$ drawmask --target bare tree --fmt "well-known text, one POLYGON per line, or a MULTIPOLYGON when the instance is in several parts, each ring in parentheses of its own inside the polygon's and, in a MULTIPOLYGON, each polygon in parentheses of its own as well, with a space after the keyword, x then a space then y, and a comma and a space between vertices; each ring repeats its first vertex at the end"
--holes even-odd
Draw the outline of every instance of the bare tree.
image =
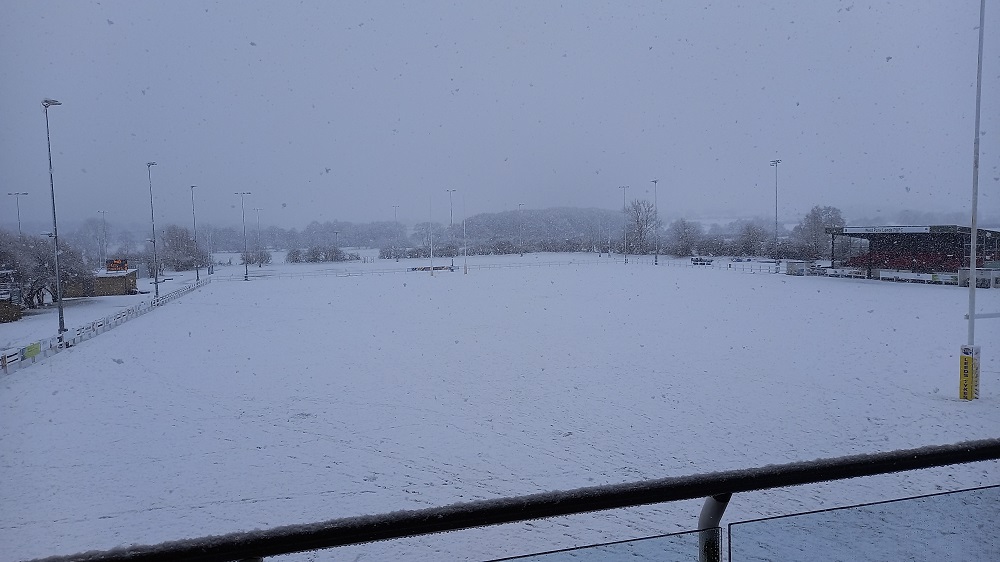
POLYGON ((95 269, 101 266, 103 229, 101 220, 97 218, 87 218, 77 229, 64 238, 79 250, 78 251, 88 266, 95 269))
POLYGON ((824 230, 828 227, 841 227, 846 224, 838 208, 829 206, 815 206, 792 231, 792 237, 797 247, 797 253, 807 258, 816 259, 823 257, 829 257, 830 246, 827 242, 829 238, 824 230))
POLYGON ((436 246, 444 241, 445 229, 440 223, 434 222, 422 222, 414 225, 414 231, 411 237, 412 241, 417 244, 424 247, 428 247, 432 237, 436 246))
POLYGON ((115 253, 117 259, 123 259, 127 260, 136 254, 136 243, 134 235, 129 230, 122 230, 118 236, 117 242, 118 244, 115 253))
POLYGON ((626 211, 628 230, 628 236, 629 252, 636 254, 647 254, 652 250, 655 237, 659 231, 661 224, 654 206, 649 200, 632 200, 626 211))
POLYGON ((196 245, 189 228, 168 224, 161 235, 162 247, 159 262, 177 271, 184 271, 192 269, 197 265, 203 267, 208 263, 208 255, 202 248, 196 245))
POLYGON ((700 223, 679 219, 670 224, 668 231, 668 251, 672 254, 678 256, 693 256, 698 249, 704 235, 703 229, 700 223))
POLYGON ((764 244, 769 240, 767 230, 759 224, 751 223, 746 223, 741 226, 737 236, 737 249, 741 255, 748 256, 755 256, 762 255, 764 251, 764 244))

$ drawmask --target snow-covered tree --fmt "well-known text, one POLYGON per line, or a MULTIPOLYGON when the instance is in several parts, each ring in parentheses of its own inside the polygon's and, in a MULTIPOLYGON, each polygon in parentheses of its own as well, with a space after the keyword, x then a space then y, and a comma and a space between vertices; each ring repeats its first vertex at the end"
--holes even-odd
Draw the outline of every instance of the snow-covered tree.
POLYGON ((158 259, 161 264, 176 271, 184 271, 194 269, 196 265, 204 268, 208 262, 208 253, 196 244, 189 229, 175 225, 168 225, 160 236, 161 247, 158 247, 158 259))
POLYGON ((656 236, 661 226, 655 207, 650 201, 637 199, 632 201, 626 209, 628 232, 628 252, 635 254, 644 254, 651 253, 654 247, 656 236))
POLYGON ((829 257, 830 253, 829 235, 824 231, 828 227, 841 227, 846 224, 838 208, 830 206, 815 206, 792 231, 792 236, 796 249, 796 253, 805 258, 816 259, 823 257, 829 257))
POLYGON ((669 225, 667 236, 668 243, 667 248, 670 254, 677 256, 692 256, 698 251, 704 235, 701 223, 679 219, 669 225))

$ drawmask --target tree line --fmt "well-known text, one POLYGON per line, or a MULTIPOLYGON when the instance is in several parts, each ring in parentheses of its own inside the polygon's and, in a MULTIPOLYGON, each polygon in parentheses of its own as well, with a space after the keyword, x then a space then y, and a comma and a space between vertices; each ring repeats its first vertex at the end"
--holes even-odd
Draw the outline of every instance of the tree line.
MULTIPOLYGON (((354 223, 343 221, 312 222, 301 230, 270 226, 244 238, 241 229, 208 225, 199 228, 197 244, 189 228, 170 224, 157 231, 157 265, 162 273, 168 270, 181 271, 209 265, 212 252, 238 252, 241 263, 262 265, 271 262, 271 249, 287 251, 287 262, 343 261, 361 258, 355 253, 344 253, 342 247, 379 247, 381 258, 427 257, 433 245, 435 256, 508 254, 530 252, 586 252, 675 255, 775 256, 782 259, 819 259, 831 256, 826 228, 844 226, 841 210, 828 206, 814 206, 791 231, 764 219, 739 220, 705 227, 701 222, 679 218, 665 225, 650 201, 636 198, 622 210, 559 208, 482 213, 448 226, 434 222, 418 222, 410 232, 399 222, 354 223)), ((107 259, 125 259, 145 269, 148 276, 154 274, 151 241, 124 229, 109 237, 105 224, 97 219, 87 219, 79 228, 60 237, 62 280, 87 286, 107 259)), ((0 271, 12 271, 28 306, 39 306, 56 291, 52 240, 45 236, 18 235, 0 228, 0 271)), ((847 250, 837 248, 837 256, 847 255, 847 250)))

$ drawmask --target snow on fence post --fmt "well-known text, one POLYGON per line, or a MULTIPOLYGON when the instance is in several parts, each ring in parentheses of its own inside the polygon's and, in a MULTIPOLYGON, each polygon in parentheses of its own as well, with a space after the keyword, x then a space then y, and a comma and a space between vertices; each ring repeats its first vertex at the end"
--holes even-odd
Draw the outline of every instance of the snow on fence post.
POLYGON ((979 398, 980 358, 980 346, 976 345, 961 345, 960 368, 959 398, 963 400, 973 400, 979 398))

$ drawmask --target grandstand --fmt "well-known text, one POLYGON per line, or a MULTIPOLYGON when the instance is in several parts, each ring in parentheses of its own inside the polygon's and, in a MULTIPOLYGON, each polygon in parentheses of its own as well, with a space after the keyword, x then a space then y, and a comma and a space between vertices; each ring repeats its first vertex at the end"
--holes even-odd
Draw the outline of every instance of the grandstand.
MULTIPOLYGON (((971 242, 971 228, 957 225, 938 225, 934 226, 851 226, 826 228, 826 233, 831 235, 831 246, 834 266, 866 268, 868 277, 872 277, 873 270, 887 269, 917 273, 932 273, 957 272, 962 268, 968 268, 971 242), (863 253, 859 255, 836 255, 838 236, 860 241, 863 253)), ((987 267, 1000 268, 1000 231, 978 228, 977 257, 977 268, 987 267)))

